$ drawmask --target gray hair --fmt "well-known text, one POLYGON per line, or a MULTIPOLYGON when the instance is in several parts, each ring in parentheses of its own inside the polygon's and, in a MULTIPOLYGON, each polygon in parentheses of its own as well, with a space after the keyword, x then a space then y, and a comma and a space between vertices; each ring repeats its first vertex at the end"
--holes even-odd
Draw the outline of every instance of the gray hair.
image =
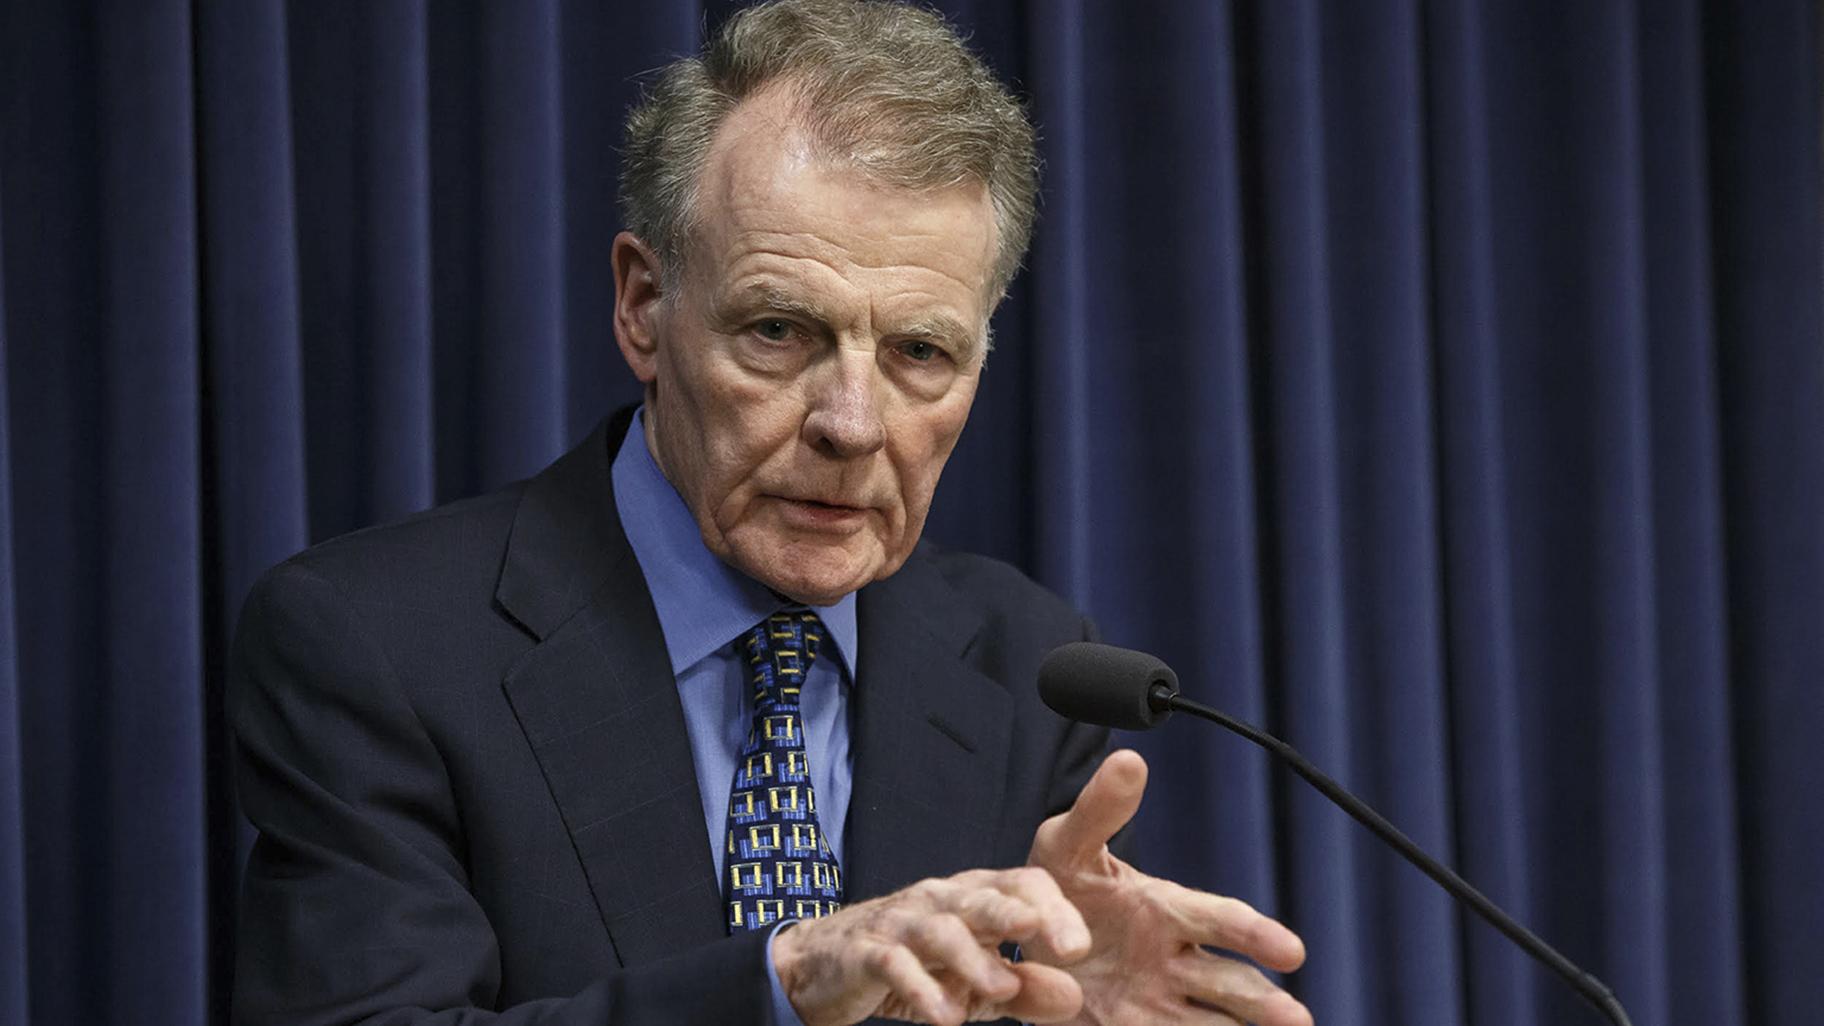
POLYGON ((910 4, 877 0, 775 0, 732 15, 700 56, 682 58, 664 67, 627 119, 620 199, 629 228, 657 251, 667 291, 675 285, 694 223, 696 190, 716 132, 738 103, 770 84, 783 81, 796 90, 799 122, 824 153, 885 184, 921 190, 980 183, 987 187, 995 218, 997 246, 989 297, 997 303, 1023 260, 1035 215, 1037 174, 1034 133, 1023 109, 940 15, 910 4))

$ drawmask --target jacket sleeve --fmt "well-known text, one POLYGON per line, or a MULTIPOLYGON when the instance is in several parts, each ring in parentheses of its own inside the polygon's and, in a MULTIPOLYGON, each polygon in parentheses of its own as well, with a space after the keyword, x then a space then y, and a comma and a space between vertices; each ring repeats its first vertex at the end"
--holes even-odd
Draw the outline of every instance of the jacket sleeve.
POLYGON ((442 761, 386 658, 332 582, 293 562, 263 577, 246 604, 231 656, 228 709, 240 806, 258 832, 244 878, 231 1020, 241 1026, 320 1026, 358 1024, 469 1026, 629 1026, 705 1022, 766 1026, 772 1021, 765 932, 731 939, 655 963, 609 973, 575 995, 496 1008, 501 974, 497 941, 485 911, 468 889, 458 808, 442 761))

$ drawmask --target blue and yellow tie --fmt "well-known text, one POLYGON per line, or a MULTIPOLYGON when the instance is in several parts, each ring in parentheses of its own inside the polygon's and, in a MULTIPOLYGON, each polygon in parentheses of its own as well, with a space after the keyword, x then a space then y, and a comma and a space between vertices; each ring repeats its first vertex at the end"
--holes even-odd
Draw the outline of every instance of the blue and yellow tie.
POLYGON ((801 686, 824 638, 824 628, 814 613, 798 610, 774 614, 735 642, 737 655, 746 661, 754 691, 754 718, 750 734, 739 756, 731 790, 726 847, 725 892, 730 933, 765 928, 785 918, 814 918, 835 913, 842 905, 842 882, 837 862, 819 826, 815 796, 808 771, 800 703, 801 686))

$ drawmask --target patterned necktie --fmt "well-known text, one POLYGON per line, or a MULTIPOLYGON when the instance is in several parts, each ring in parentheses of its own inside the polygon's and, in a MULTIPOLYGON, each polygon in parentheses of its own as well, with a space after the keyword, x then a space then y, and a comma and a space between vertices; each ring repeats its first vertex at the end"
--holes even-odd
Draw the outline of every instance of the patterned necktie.
POLYGON ((729 803, 725 879, 729 932, 763 929, 783 918, 814 918, 835 913, 842 904, 842 883, 838 864, 819 826, 805 751, 800 701, 802 683, 824 639, 824 628, 815 614, 801 609, 774 614, 735 642, 736 655, 745 660, 754 692, 754 722, 737 763, 729 803))

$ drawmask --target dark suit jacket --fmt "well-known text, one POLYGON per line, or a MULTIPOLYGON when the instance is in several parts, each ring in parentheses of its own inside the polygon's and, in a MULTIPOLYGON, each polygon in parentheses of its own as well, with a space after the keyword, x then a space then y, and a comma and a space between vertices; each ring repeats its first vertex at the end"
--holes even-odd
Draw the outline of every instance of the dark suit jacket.
MULTIPOLYGON (((763 934, 728 939, 678 695, 645 582, 619 526, 608 470, 629 418, 624 412, 529 482, 317 546, 265 574, 247 602, 234 648, 229 704, 241 805, 260 833, 247 869, 235 985, 235 1022, 248 1024, 389 1023, 758 1024, 769 1020, 763 934)), ((860 660, 852 709, 855 770, 844 861, 850 902, 889 892, 923 877, 1022 863, 1036 823, 1068 805, 1103 750, 1105 733, 1067 724, 1038 703, 1036 665, 1050 647, 1087 636, 1084 619, 1006 565, 923 546, 898 574, 859 593, 860 660)))

